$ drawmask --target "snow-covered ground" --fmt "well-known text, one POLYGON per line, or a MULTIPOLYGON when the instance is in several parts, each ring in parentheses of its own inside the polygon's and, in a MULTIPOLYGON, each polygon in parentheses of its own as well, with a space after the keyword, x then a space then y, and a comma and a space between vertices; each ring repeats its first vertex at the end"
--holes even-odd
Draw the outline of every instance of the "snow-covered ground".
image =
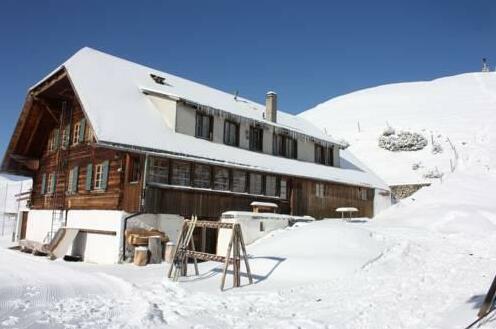
MULTIPOLYGON (((494 174, 484 175, 460 172, 444 182, 424 189, 371 221, 357 220, 349 223, 338 220, 325 220, 277 231, 249 246, 250 262, 255 278, 255 285, 219 292, 221 267, 214 263, 200 263, 200 277, 192 276, 176 284, 165 279, 166 268, 164 264, 139 268, 132 265, 98 265, 48 260, 4 248, 0 248, 0 327, 17 328, 162 328, 166 325, 174 328, 462 328, 475 319, 477 309, 496 271, 496 204, 493 192, 496 181, 494 174)), ((496 327, 496 316, 490 316, 482 328, 496 327)))
POLYGON ((460 157, 464 156, 463 165, 469 165, 474 162, 489 167, 491 162, 496 161, 496 142, 491 145, 489 135, 496 126, 496 71, 485 73, 469 73, 423 82, 414 82, 390 84, 362 90, 334 98, 300 114, 302 116, 330 134, 344 138, 351 144, 350 148, 351 152, 390 185, 430 182, 423 175, 437 168, 440 172, 449 173, 451 168, 460 166, 460 157), (423 150, 414 152, 392 152, 378 147, 378 138, 389 125, 398 132, 403 130, 420 133, 425 136, 429 143, 423 150), (442 153, 432 153, 432 141, 442 147, 442 153), (480 148, 466 153, 467 148, 480 148), (412 169, 416 164, 420 164, 417 170, 412 169))

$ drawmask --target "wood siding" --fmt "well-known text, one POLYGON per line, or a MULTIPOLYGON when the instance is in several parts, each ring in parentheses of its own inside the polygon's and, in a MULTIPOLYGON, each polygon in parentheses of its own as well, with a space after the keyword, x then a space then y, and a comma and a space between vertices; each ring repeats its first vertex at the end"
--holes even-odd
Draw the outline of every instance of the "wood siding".
POLYGON ((340 207, 355 207, 360 211, 353 216, 362 217, 373 217, 373 205, 374 191, 373 189, 326 182, 319 182, 300 179, 294 179, 292 183, 293 187, 291 197, 292 213, 299 216, 308 215, 318 218, 337 218, 342 215, 334 210, 340 207), (316 196, 316 184, 324 184, 324 196, 316 196), (360 189, 366 189, 366 200, 361 200, 360 189))

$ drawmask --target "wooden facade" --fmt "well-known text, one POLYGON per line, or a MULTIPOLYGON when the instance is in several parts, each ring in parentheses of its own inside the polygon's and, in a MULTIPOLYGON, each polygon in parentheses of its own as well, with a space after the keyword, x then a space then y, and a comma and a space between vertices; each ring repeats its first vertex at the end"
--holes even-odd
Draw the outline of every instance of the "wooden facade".
MULTIPOLYGON (((2 167, 4 171, 27 174, 33 177, 33 188, 30 205, 34 209, 83 209, 122 210, 132 213, 136 212, 178 214, 188 217, 194 214, 203 219, 218 219, 223 212, 228 210, 251 211, 250 203, 254 201, 267 201, 279 204, 278 212, 296 215, 308 215, 318 218, 341 216, 334 209, 345 206, 358 208, 360 216, 373 217, 374 189, 294 177, 278 176, 278 194, 268 196, 251 194, 246 191, 239 193, 215 190, 212 182, 209 188, 197 188, 191 183, 186 186, 178 186, 169 179, 166 184, 145 184, 147 173, 147 155, 136 151, 109 149, 97 143, 91 126, 65 72, 61 71, 54 75, 52 82, 45 83, 32 90, 28 96, 7 151, 2 167), (55 174, 54 191, 47 187, 50 174, 55 174), (286 182, 284 196, 279 192, 281 178, 286 182), (105 181, 97 180, 97 174, 102 176, 105 181), (52 142, 55 133, 57 142, 52 142), (79 141, 75 135, 81 136, 79 141)), ((193 169, 199 163, 191 158, 188 162, 193 169)), ((163 159, 176 162, 164 154, 163 159)), ((209 165, 213 171, 216 165, 209 165)), ((249 175, 250 170, 243 170, 249 175)))

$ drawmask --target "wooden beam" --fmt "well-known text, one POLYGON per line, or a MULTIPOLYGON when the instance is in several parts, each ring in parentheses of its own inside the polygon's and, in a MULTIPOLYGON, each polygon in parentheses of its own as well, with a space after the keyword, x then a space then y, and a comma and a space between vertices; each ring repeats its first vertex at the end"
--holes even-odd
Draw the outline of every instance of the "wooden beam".
POLYGON ((40 98, 35 99, 38 100, 44 107, 51 116, 56 123, 59 124, 59 118, 57 118, 46 101, 40 98))
POLYGON ((39 169, 39 159, 34 158, 30 158, 25 156, 13 154, 10 154, 10 158, 17 162, 22 164, 28 168, 30 170, 35 171, 39 169))
POLYGON ((41 121, 42 115, 40 114, 38 114, 35 124, 32 130, 28 139, 28 140, 24 146, 24 152, 22 153, 26 154, 30 147, 34 137, 38 129, 39 125, 41 121))
POLYGON ((61 70, 55 73, 33 89, 32 92, 33 95, 36 96, 42 93, 64 78, 67 76, 67 71, 66 73, 65 69, 61 69, 61 70))

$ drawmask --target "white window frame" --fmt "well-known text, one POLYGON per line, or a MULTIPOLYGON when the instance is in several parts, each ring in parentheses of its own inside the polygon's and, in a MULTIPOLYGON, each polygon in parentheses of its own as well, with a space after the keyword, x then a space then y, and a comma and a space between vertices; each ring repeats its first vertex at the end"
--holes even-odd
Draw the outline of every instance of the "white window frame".
POLYGON ((367 193, 367 189, 365 188, 360 188, 359 191, 359 196, 360 200, 365 201, 367 201, 368 198, 367 193))
POLYGON ((50 134, 49 136, 47 148, 48 152, 53 152, 55 149, 55 129, 53 129, 50 134))
MULTIPOLYGON (((52 172, 51 171, 48 175, 47 183, 46 188, 46 194, 53 194, 54 192, 55 191, 51 189, 55 186, 54 185, 53 181, 55 178, 55 174, 52 172)), ((55 188, 56 190, 56 185, 55 188)))
POLYGON ((315 186, 315 193, 316 197, 323 198, 325 197, 325 184, 323 183, 316 183, 315 186))
POLYGON ((72 189, 73 179, 74 168, 73 168, 71 169, 70 169, 68 178, 67 183, 67 193, 72 193, 72 189))
POLYGON ((287 199, 287 180, 283 178, 281 178, 280 181, 280 188, 279 195, 281 199, 287 199))
POLYGON ((79 136, 80 132, 81 124, 82 123, 78 122, 74 124, 74 126, 72 136, 71 145, 77 145, 79 142, 79 136))
POLYGON ((94 183, 93 185, 95 190, 103 190, 102 183, 103 185, 103 163, 100 163, 95 165, 94 171, 93 176, 94 174, 94 183))

